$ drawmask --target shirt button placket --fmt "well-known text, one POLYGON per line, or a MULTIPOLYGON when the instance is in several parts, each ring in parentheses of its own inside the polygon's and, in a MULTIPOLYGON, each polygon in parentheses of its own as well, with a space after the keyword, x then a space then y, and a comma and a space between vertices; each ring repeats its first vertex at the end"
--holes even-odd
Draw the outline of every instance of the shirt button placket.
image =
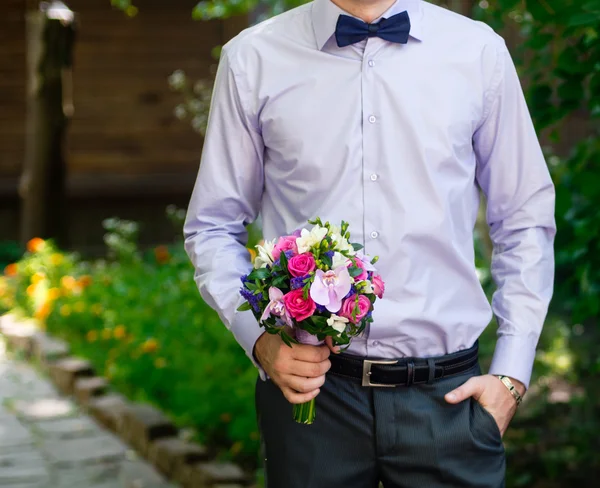
MULTIPOLYGON (((364 204, 363 213, 364 217, 365 247, 364 251, 371 256, 378 255, 381 248, 380 241, 381 224, 378 209, 382 199, 380 187, 383 183, 378 152, 378 147, 381 142, 382 132, 383 114, 375 103, 379 96, 375 96, 376 84, 376 78, 381 74, 376 62, 372 57, 377 50, 377 43, 368 43, 365 49, 362 67, 362 107, 364 116, 363 121, 362 147, 363 151, 363 200, 364 204)), ((370 339, 366 343, 366 356, 379 354, 380 341, 373 341, 371 327, 368 327, 370 339)))

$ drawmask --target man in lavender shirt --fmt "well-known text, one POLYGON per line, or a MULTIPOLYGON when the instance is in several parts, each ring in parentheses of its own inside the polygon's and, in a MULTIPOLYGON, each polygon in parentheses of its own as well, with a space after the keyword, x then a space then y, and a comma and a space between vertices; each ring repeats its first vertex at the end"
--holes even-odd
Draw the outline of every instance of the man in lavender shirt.
POLYGON ((243 31, 224 46, 218 69, 201 163, 184 226, 185 248, 195 267, 195 279, 203 299, 215 309, 259 371, 256 400, 269 488, 376 487, 381 480, 385 487, 503 487, 505 460, 502 437, 529 383, 536 347, 552 292, 555 193, 510 54, 502 38, 485 25, 421 0, 316 0, 243 31), (363 243, 368 254, 380 256, 378 267, 386 283, 385 297, 376 303, 372 325, 341 354, 334 346, 284 345, 278 337, 263 332, 251 312, 238 312, 240 277, 251 270, 245 227, 261 215, 266 240, 290 233, 317 215, 332 222, 349 221, 353 241, 363 243), (473 231, 482 190, 487 200, 487 218, 494 247, 491 270, 497 289, 490 305, 480 285, 474 263, 473 231), (497 342, 489 374, 481 374, 477 359, 477 340, 494 315, 498 326, 497 342), (318 417, 312 426, 293 423, 290 403, 302 403, 316 396, 318 417))

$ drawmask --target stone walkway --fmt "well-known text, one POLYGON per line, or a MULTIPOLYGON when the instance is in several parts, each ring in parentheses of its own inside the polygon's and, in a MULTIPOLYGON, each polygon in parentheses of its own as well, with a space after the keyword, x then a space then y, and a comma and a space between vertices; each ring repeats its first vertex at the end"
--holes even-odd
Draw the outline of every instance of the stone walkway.
POLYGON ((52 384, 32 366, 10 356, 0 336, 0 488, 174 488, 173 484, 168 483, 149 465, 137 457, 136 453, 112 434, 103 429, 91 418, 81 413, 73 402, 57 393, 52 384))

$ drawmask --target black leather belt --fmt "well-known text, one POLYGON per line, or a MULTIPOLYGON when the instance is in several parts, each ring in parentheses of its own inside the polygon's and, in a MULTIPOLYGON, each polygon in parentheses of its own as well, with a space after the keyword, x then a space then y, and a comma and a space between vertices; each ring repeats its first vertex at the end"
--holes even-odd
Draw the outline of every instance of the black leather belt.
POLYGON ((330 354, 331 367, 328 372, 338 375, 361 380, 363 386, 384 387, 407 386, 426 383, 465 372, 474 366, 478 361, 478 341, 471 348, 443 356, 428 358, 373 359, 356 356, 343 353, 337 354, 330 354))

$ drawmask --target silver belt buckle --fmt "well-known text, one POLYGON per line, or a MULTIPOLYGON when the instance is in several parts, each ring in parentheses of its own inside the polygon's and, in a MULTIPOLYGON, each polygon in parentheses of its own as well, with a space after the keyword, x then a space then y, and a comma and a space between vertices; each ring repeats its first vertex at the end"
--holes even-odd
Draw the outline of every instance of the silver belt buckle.
POLYGON ((374 364, 390 365, 398 363, 398 360, 371 360, 365 359, 363 361, 363 365, 362 386, 379 387, 395 387, 400 384, 383 384, 371 383, 370 378, 371 374, 371 366, 374 364))

